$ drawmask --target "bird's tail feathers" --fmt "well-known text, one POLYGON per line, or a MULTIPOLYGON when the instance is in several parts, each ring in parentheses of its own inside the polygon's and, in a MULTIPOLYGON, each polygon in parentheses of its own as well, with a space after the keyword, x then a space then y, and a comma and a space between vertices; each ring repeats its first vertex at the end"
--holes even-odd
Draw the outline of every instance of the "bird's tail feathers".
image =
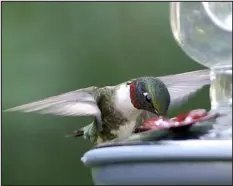
POLYGON ((68 134, 64 137, 79 137, 84 135, 84 132, 82 128, 74 131, 72 132, 74 133, 68 134))

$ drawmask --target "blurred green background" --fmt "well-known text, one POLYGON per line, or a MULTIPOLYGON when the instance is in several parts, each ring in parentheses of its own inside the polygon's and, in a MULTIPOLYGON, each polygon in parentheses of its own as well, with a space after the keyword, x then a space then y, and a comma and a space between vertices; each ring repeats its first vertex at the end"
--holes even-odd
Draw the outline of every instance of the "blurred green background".
MULTIPOLYGON (((2 94, 3 109, 4 109, 76 89, 93 85, 100 86, 113 85, 137 76, 156 76, 195 70, 204 68, 184 54, 174 39, 170 28, 169 15, 169 4, 165 2, 130 2, 23 2, 3 2, 2 7, 2 94)), ((2 181, 4 185, 69 185, 92 184, 90 170, 81 163, 80 158, 85 152, 91 148, 91 144, 83 139, 66 138, 63 136, 90 122, 91 118, 61 117, 46 115, 15 113, 3 113, 2 128, 2 181)), ((184 110, 201 107, 209 109, 208 90, 206 87, 181 109, 184 110)), ((173 113, 180 112, 181 108, 173 113)))

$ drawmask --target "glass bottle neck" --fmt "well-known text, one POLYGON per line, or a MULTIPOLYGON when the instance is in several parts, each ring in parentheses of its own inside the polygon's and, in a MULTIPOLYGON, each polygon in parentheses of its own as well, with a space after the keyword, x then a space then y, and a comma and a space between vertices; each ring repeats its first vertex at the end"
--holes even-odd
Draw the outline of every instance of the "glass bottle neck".
POLYGON ((211 109, 211 110, 221 112, 227 112, 231 110, 232 110, 232 66, 226 66, 224 67, 219 67, 211 68, 210 75, 211 82, 210 89, 211 109))

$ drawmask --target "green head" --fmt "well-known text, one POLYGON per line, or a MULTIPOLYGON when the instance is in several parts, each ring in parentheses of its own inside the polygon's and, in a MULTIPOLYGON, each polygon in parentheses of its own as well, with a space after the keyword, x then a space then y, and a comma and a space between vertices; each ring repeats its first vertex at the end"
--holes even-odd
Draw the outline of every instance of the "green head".
POLYGON ((142 77, 133 81, 130 85, 130 93, 131 101, 135 108, 141 109, 154 113, 159 116, 166 116, 170 102, 170 95, 166 86, 160 79, 153 77, 142 77))

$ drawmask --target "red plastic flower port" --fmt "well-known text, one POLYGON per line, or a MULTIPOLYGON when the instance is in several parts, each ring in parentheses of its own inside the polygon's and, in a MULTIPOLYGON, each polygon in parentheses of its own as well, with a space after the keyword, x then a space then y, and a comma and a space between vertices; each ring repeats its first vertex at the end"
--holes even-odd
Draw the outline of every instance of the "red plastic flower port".
POLYGON ((162 117, 151 119, 153 120, 145 120, 141 127, 136 128, 135 133, 151 130, 157 130, 170 129, 185 126, 191 125, 196 123, 197 122, 204 121, 208 120, 217 116, 219 114, 212 114, 208 112, 204 109, 195 109, 197 110, 193 110, 186 113, 182 113, 175 117, 169 119, 169 118, 162 117))

